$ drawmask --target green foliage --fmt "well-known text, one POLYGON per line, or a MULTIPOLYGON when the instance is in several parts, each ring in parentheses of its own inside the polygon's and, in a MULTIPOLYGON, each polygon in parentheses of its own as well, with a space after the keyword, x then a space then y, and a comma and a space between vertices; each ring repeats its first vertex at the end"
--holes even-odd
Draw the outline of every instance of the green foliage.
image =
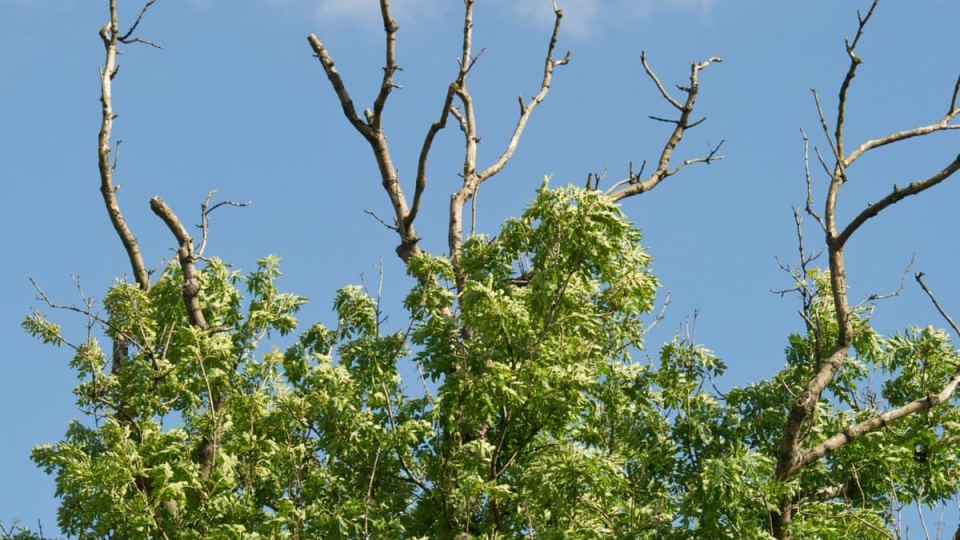
MULTIPOLYGON (((200 297, 209 330, 191 326, 183 304, 180 269, 171 266, 148 291, 118 281, 105 297, 104 334, 128 349, 106 353, 93 337, 73 346, 38 312, 27 317, 23 328, 45 342, 73 348, 71 365, 81 379, 75 394, 88 420, 71 422, 62 441, 34 448, 33 460, 56 478, 62 532, 85 538, 652 538, 770 538, 769 514, 785 496, 796 502, 792 530, 797 538, 880 538, 890 521, 891 498, 934 504, 950 497, 957 484, 958 417, 955 407, 940 407, 910 417, 841 448, 784 483, 775 478, 777 447, 789 408, 836 341, 837 328, 823 273, 810 274, 806 333, 790 336, 784 369, 772 379, 721 393, 712 387, 726 367, 708 348, 677 338, 663 346, 656 361, 635 361, 643 345, 643 321, 653 307, 657 284, 639 234, 614 204, 595 191, 544 185, 521 217, 506 221, 498 237, 470 237, 456 260, 424 254, 411 259, 407 270, 417 283, 406 297, 409 327, 392 333, 382 328, 378 302, 359 287, 343 287, 334 298, 335 325, 312 324, 283 350, 260 345, 266 337, 293 334, 304 298, 278 291, 278 259, 268 256, 245 276, 212 259, 200 272, 200 297)), ((914 329, 883 339, 870 329, 868 311, 857 311, 853 353, 826 392, 803 440, 813 446, 875 414, 936 392, 960 364, 960 358, 944 331, 914 329), (878 391, 870 387, 873 376, 890 376, 878 391)))

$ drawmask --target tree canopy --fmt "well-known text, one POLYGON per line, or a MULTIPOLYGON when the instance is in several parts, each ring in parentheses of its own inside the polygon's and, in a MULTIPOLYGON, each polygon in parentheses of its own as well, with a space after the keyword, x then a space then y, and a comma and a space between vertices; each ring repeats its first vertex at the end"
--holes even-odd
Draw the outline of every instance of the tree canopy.
MULTIPOLYGON (((730 387, 722 382, 727 365, 695 337, 695 323, 652 352, 643 339, 659 319, 659 281, 628 203, 688 169, 721 161, 722 142, 682 160, 673 151, 704 119, 695 108, 705 70, 723 69, 719 56, 691 63, 684 84, 668 87, 641 54, 641 68, 673 115, 656 119, 672 126, 655 159, 615 181, 591 172, 580 187, 546 176, 520 216, 506 219, 494 234, 480 234, 475 225, 477 190, 510 162, 528 124, 570 56, 556 50, 564 18, 555 4, 537 94, 520 98, 516 122, 499 157, 485 167, 477 161, 480 136, 468 76, 483 52, 473 46, 474 0, 465 0, 458 69, 421 141, 413 181, 401 182, 383 118, 397 84, 397 29, 389 0, 378 1, 384 27, 383 75, 370 107, 360 111, 329 49, 312 33, 303 53, 315 55, 347 122, 369 146, 393 215, 377 218, 397 241, 396 250, 411 284, 401 316, 383 310, 379 282, 344 286, 333 294, 334 324, 297 320, 307 298, 280 289, 280 257, 266 254, 247 272, 207 253, 211 212, 247 203, 202 201, 198 237, 160 196, 150 199, 150 208, 169 231, 176 251, 170 262, 151 271, 122 208, 117 186, 113 91, 121 47, 154 45, 135 33, 156 0, 148 1, 126 29, 114 0, 107 0, 109 21, 99 32, 106 57, 100 69, 101 125, 97 140, 101 199, 127 258, 130 279, 118 278, 99 303, 64 304, 35 288, 46 309, 77 313, 87 333, 79 342, 39 310, 22 322, 28 334, 70 353, 69 362, 80 381, 74 392, 83 418, 69 423, 62 440, 33 448, 33 462, 55 478, 62 534, 82 538, 822 538, 903 538, 902 505, 937 507, 955 500, 960 479, 960 416, 955 389, 960 382, 960 353, 951 338, 960 331, 918 272, 914 276, 950 329, 912 326, 884 335, 872 326, 873 302, 851 301, 845 254, 862 226, 906 198, 932 189, 960 170, 960 155, 935 166, 934 174, 898 185, 862 208, 840 206, 851 168, 863 155, 958 127, 958 79, 943 117, 864 142, 848 142, 845 130, 850 88, 863 62, 857 50, 879 1, 857 15, 835 111, 816 103, 826 146, 813 152, 826 180, 822 193, 808 164, 806 206, 795 211, 799 260, 782 266, 801 305, 799 330, 785 333, 783 367, 772 378, 730 387), (448 239, 443 253, 424 248, 416 225, 427 200, 427 172, 437 136, 449 126, 463 134, 463 168, 439 232, 448 239)), ((34 534, 16 525, 4 538, 34 538, 34 534)))

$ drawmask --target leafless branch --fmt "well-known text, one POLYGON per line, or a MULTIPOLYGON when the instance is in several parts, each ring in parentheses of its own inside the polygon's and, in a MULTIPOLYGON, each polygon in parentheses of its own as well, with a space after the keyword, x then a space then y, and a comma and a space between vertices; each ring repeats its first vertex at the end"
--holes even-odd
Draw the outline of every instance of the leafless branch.
MULTIPOLYGON (((826 226, 823 220, 820 216, 813 208, 813 202, 812 179, 809 166, 809 139, 802 128, 800 130, 803 138, 804 148, 804 170, 806 182, 807 192, 805 207, 805 212, 816 219, 822 230, 826 231, 826 226)), ((795 210, 795 219, 800 219, 795 210)))
POLYGON ((182 289, 182 293, 188 316, 192 325, 207 331, 210 327, 205 320, 199 300, 200 284, 195 264, 197 259, 194 249, 193 240, 179 219, 160 197, 155 197, 150 200, 150 206, 153 211, 167 226, 179 244, 177 251, 178 258, 183 276, 184 283, 182 289))
POLYGON ((881 211, 907 197, 918 194, 938 184, 951 176, 960 169, 960 153, 952 162, 939 172, 924 180, 915 181, 902 188, 895 185, 890 193, 874 204, 870 204, 855 217, 846 227, 836 240, 841 245, 845 243, 855 231, 869 219, 879 214, 881 211))
POLYGON ((670 161, 675 150, 686 130, 696 126, 705 121, 705 117, 694 121, 690 120, 699 90, 698 73, 711 64, 722 62, 720 57, 712 57, 702 62, 691 64, 690 83, 688 87, 678 86, 687 96, 683 104, 671 96, 664 87, 654 71, 649 67, 644 50, 641 54, 641 62, 647 75, 654 83, 666 101, 681 113, 676 120, 652 117, 656 120, 672 123, 675 127, 660 153, 656 170, 645 179, 641 179, 640 174, 634 175, 632 171, 628 177, 615 183, 605 194, 615 201, 646 192, 652 189, 665 179, 675 174, 685 166, 696 163, 710 163, 723 157, 716 154, 723 142, 715 148, 711 148, 706 156, 685 160, 670 170, 670 161))
POLYGON ((858 10, 858 17, 859 25, 854 39, 852 43, 849 40, 845 41, 846 51, 850 58, 850 63, 846 74, 840 88, 835 131, 835 147, 837 156, 844 156, 843 131, 848 90, 851 83, 856 74, 857 67, 863 62, 855 53, 855 49, 862 35, 867 23, 872 15, 879 1, 880 0, 874 0, 866 16, 862 16, 858 10))
POLYGON ((364 212, 372 217, 384 226, 391 230, 396 231, 398 230, 397 226, 391 225, 381 218, 374 212, 368 210, 364 210, 364 212))
MULTIPOLYGON (((818 92, 815 88, 811 88, 814 98, 822 129, 825 137, 830 145, 835 160, 839 163, 843 162, 839 150, 835 144, 834 140, 829 131, 829 129, 819 98, 818 92)), ((826 168, 826 163, 821 156, 821 161, 824 165, 826 171, 828 175, 832 175, 831 171, 826 168)))
POLYGON ((426 168, 429 154, 436 134, 446 126, 448 115, 451 112, 453 100, 456 93, 456 83, 450 83, 444 100, 439 119, 431 124, 423 143, 418 161, 415 191, 411 209, 406 219, 408 226, 412 224, 418 214, 422 196, 427 184, 426 168))
MULTIPOLYGON (((319 60, 339 100, 345 116, 354 127, 369 143, 377 163, 383 187, 387 193, 393 207, 400 243, 397 248, 397 253, 403 261, 407 261, 413 256, 420 252, 419 243, 405 195, 399 183, 399 176, 393 164, 382 123, 382 114, 388 97, 393 88, 400 88, 393 80, 395 72, 401 69, 396 62, 395 38, 399 27, 391 16, 389 0, 381 0, 380 5, 385 34, 385 62, 379 92, 374 102, 372 111, 365 111, 366 121, 360 118, 333 60, 328 51, 316 35, 312 34, 308 36, 308 41, 319 60)), ((425 188, 425 176, 418 180, 425 188)))
POLYGON ((570 51, 562 59, 555 59, 554 54, 563 15, 562 10, 554 5, 555 17, 554 27, 545 57, 543 73, 539 92, 527 103, 520 96, 520 114, 506 147, 497 160, 481 172, 477 166, 477 148, 480 141, 472 97, 467 87, 467 73, 472 64, 472 37, 474 0, 464 0, 465 5, 462 48, 458 74, 452 86, 463 107, 462 112, 451 107, 450 112, 458 119, 465 138, 465 153, 461 188, 451 196, 449 215, 448 246, 451 259, 456 268, 463 237, 463 208, 468 201, 474 198, 481 183, 492 177, 502 170, 513 156, 532 113, 547 96, 555 67, 569 63, 570 51))
MULTIPOLYGON (((113 174, 115 170, 115 161, 111 164, 110 153, 113 122, 116 116, 113 110, 112 95, 112 81, 118 70, 116 59, 118 52, 118 43, 122 41, 119 31, 117 0, 110 0, 110 21, 100 29, 99 33, 105 49, 105 58, 103 66, 99 69, 101 90, 101 126, 98 138, 98 162, 100 178, 100 191, 109 217, 114 229, 121 241, 127 254, 135 281, 141 289, 149 289, 150 281, 137 240, 124 219, 116 194, 118 187, 113 184, 113 174)), ((146 10, 156 0, 150 0, 144 7, 131 31, 137 26, 146 10)))
MULTIPOLYGON (((143 41, 138 38, 131 38, 131 36, 136 30, 148 9, 157 1, 155 0, 150 0, 145 3, 135 21, 128 31, 118 38, 118 41, 125 43, 130 43, 134 41, 143 41)), ((160 46, 154 45, 155 46, 159 48, 160 46)))
POLYGON ((906 267, 902 276, 901 281, 897 289, 892 292, 883 294, 874 293, 869 295, 867 299, 863 302, 866 303, 873 302, 899 296, 904 287, 907 276, 914 263, 915 257, 911 257, 910 261, 906 267))
POLYGON ((943 308, 934 295, 923 281, 924 273, 922 272, 915 273, 915 278, 941 315, 947 322, 957 335, 960 335, 960 328, 949 315, 944 308, 943 308))
POLYGON ((201 239, 199 246, 196 250, 196 256, 198 259, 203 257, 207 243, 209 228, 209 216, 213 211, 222 206, 246 207, 253 203, 249 201, 241 203, 232 201, 222 201, 210 206, 210 202, 212 197, 218 190, 212 190, 208 192, 205 200, 201 205, 201 223, 200 227, 202 232, 201 239))

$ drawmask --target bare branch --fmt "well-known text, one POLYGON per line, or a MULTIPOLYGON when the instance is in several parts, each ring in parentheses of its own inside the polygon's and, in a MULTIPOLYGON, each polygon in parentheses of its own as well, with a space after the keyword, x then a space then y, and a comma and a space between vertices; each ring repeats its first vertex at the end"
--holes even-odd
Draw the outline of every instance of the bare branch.
POLYGON ((200 284, 195 265, 197 257, 194 251, 193 240, 179 219, 160 197, 155 197, 150 200, 151 208, 156 215, 161 218, 179 243, 177 251, 179 261, 183 275, 184 284, 182 290, 183 297, 188 316, 192 325, 207 331, 210 327, 205 320, 199 300, 200 284))
MULTIPOLYGON (((831 136, 822 107, 820 103, 819 96, 816 88, 811 88, 815 101, 816 108, 818 113, 821 125, 824 135, 828 142, 835 158, 836 162, 840 163, 844 162, 842 158, 832 136, 831 136)), ((824 165, 825 170, 829 176, 833 175, 821 157, 821 161, 824 165)))
POLYGON ((960 328, 954 321, 940 304, 934 295, 923 281, 923 276, 926 275, 922 272, 918 272, 914 275, 916 280, 931 300, 938 311, 947 322, 957 335, 960 335, 960 328))
MULTIPOLYGON (((135 281, 141 289, 146 290, 150 288, 150 279, 136 238, 127 224, 120 208, 116 193, 118 186, 113 185, 113 174, 115 170, 115 163, 111 163, 110 156, 111 138, 113 122, 116 116, 112 106, 112 81, 118 70, 116 63, 117 49, 120 39, 117 6, 116 0, 110 0, 110 21, 98 31, 106 51, 104 65, 100 68, 101 102, 101 126, 98 138, 98 162, 100 178, 100 191, 110 220, 126 251, 135 281)), ((144 8, 137 20, 138 24, 146 8, 156 0, 151 0, 144 8)))
POLYGON ((419 158, 414 197, 410 211, 406 218, 407 226, 411 225, 418 214, 422 196, 427 184, 426 167, 429 153, 431 149, 436 134, 445 127, 448 116, 452 109, 452 104, 457 88, 456 83, 451 83, 446 94, 440 116, 438 120, 432 123, 424 139, 419 158))
POLYGON ((858 16, 859 26, 852 44, 848 39, 845 43, 847 53, 850 58, 850 65, 841 86, 839 94, 838 111, 835 129, 835 149, 838 156, 844 156, 843 135, 843 127, 845 119, 846 104, 849 87, 856 74, 857 67, 863 62, 855 53, 855 49, 862 35, 866 25, 878 4, 879 0, 874 0, 865 17, 861 16, 858 10, 858 16))
POLYGON ((420 252, 419 239, 416 233, 404 193, 400 185, 398 173, 393 165, 392 160, 382 127, 382 114, 388 96, 392 89, 399 86, 393 82, 393 74, 400 69, 395 60, 395 34, 399 28, 390 15, 389 0, 380 0, 381 14, 384 22, 385 40, 385 57, 384 73, 379 92, 373 106, 373 111, 365 110, 366 122, 361 119, 328 51, 316 35, 312 34, 308 35, 308 41, 319 60, 339 100, 345 116, 354 127, 369 143, 377 163, 383 188, 387 193, 394 210, 394 217, 400 242, 396 250, 399 257, 405 262, 420 252))
POLYGON ((319 60, 341 104, 344 114, 358 132, 369 141, 374 137, 373 129, 362 121, 357 113, 352 100, 333 61, 326 48, 315 34, 309 34, 308 41, 319 60))
POLYGON ((201 240, 199 246, 196 251, 197 258, 202 258, 206 248, 209 229, 209 215, 218 208, 225 205, 239 207, 249 206, 252 203, 249 201, 242 203, 231 201, 222 201, 210 206, 210 200, 217 190, 212 190, 208 192, 205 200, 201 205, 201 223, 200 227, 202 232, 201 240))
POLYGON ((661 94, 673 107, 682 112, 685 108, 677 101, 671 97, 653 70, 649 66, 646 59, 645 51, 641 51, 641 62, 645 71, 655 84, 661 94))
POLYGON ((907 266, 906 266, 899 285, 893 292, 882 294, 873 293, 869 295, 867 299, 862 303, 860 305, 864 303, 873 302, 899 296, 904 287, 907 276, 915 261, 915 257, 911 257, 911 259, 907 266))
MULTIPOLYGON (((130 43, 136 41, 145 42, 137 38, 131 38, 131 36, 136 30, 148 9, 157 1, 155 0, 148 0, 142 8, 133 25, 122 36, 118 37, 118 41, 125 43, 130 43)), ((159 48, 159 46, 153 45, 159 48)))
MULTIPOLYGON (((804 169, 806 182, 807 192, 805 207, 805 212, 816 219, 825 232, 826 226, 822 218, 817 214, 812 205, 814 201, 812 189, 812 179, 809 167, 809 139, 802 128, 800 130, 803 138, 804 148, 804 169)), ((795 219, 800 219, 795 210, 795 219)))
POLYGON ((472 98, 467 87, 467 72, 472 65, 471 56, 474 0, 465 0, 462 53, 458 75, 454 83, 456 95, 463 105, 463 111, 449 109, 459 122, 465 138, 465 153, 462 175, 463 183, 460 189, 451 196, 449 215, 448 243, 450 256, 455 268, 463 240, 463 209, 467 201, 473 199, 481 183, 492 177, 501 171, 513 156, 529 119, 536 108, 546 97, 549 91, 554 69, 569 62, 570 52, 560 59, 553 58, 558 39, 563 13, 555 4, 555 21, 545 58, 542 78, 539 92, 527 103, 520 97, 520 115, 505 149, 495 162, 482 171, 477 170, 477 147, 480 141, 472 98))
POLYGON ((394 231, 398 231, 398 227, 389 224, 375 213, 368 210, 364 210, 364 212, 372 217, 387 228, 394 231))
POLYGON ((951 113, 941 119, 938 123, 920 127, 891 134, 885 137, 864 142, 848 155, 843 162, 843 166, 847 167, 868 151, 877 148, 910 138, 927 135, 936 132, 949 130, 960 129, 960 124, 949 124, 960 112, 960 108, 953 110, 951 113))
POLYGON ((890 193, 875 204, 870 204, 853 219, 835 240, 839 245, 843 245, 857 229, 869 219, 875 216, 888 207, 911 195, 915 195, 936 185, 948 178, 960 169, 960 153, 947 167, 932 176, 924 180, 911 182, 908 186, 902 188, 895 185, 890 193))
POLYGON ((394 87, 393 76, 396 71, 400 69, 396 62, 395 41, 397 31, 399 27, 390 14, 389 0, 380 0, 381 12, 386 36, 385 43, 385 62, 380 90, 374 102, 372 129, 379 131, 382 123, 382 114, 387 98, 394 87))
POLYGON ((615 183, 613 187, 605 192, 608 197, 615 201, 646 192, 652 189, 665 179, 675 174, 685 166, 696 163, 710 163, 723 157, 715 155, 722 144, 722 140, 716 148, 712 148, 706 156, 686 160, 670 170, 670 161, 674 151, 684 135, 685 131, 702 123, 707 118, 702 118, 695 121, 690 120, 699 90, 698 73, 711 64, 722 62, 720 57, 712 57, 703 62, 691 64, 690 83, 688 87, 677 86, 688 95, 683 105, 670 96, 646 61, 645 51, 641 53, 641 61, 647 74, 653 81, 665 99, 673 106, 682 112, 677 120, 670 120, 659 118, 654 119, 675 124, 674 129, 661 151, 656 170, 646 179, 641 180, 640 176, 632 173, 625 179, 615 183))

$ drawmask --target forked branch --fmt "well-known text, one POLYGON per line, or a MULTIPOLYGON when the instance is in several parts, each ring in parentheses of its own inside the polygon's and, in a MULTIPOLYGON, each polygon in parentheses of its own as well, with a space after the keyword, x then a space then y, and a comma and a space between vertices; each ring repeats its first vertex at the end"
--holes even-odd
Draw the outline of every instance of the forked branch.
POLYGON ((372 112, 369 108, 364 111, 365 118, 361 119, 330 54, 318 37, 314 34, 308 35, 308 42, 319 60, 330 83, 339 100, 345 116, 354 127, 369 143, 377 163, 383 187, 389 197, 394 210, 394 218, 401 244, 397 247, 397 254, 404 261, 420 252, 419 241, 413 223, 414 214, 409 208, 395 169, 383 129, 383 112, 391 90, 399 87, 394 81, 394 73, 400 69, 396 62, 395 37, 399 27, 391 16, 389 0, 380 0, 381 15, 384 23, 385 39, 385 61, 379 92, 374 102, 372 112))
POLYGON ((496 161, 481 171, 477 165, 478 146, 481 139, 479 135, 472 97, 467 87, 467 75, 477 58, 472 55, 473 0, 465 0, 464 33, 459 73, 452 86, 463 107, 463 111, 451 110, 460 123, 465 139, 465 152, 461 188, 451 196, 448 235, 449 252, 455 268, 463 240, 463 209, 467 202, 476 196, 480 184, 499 173, 514 155, 529 119, 539 104, 543 102, 548 94, 555 68, 568 63, 570 59, 570 50, 559 60, 554 57, 563 15, 562 10, 554 3, 555 22, 545 57, 540 89, 528 102, 519 96, 520 112, 507 146, 496 161))
POLYGON ((670 164, 673 153, 686 131, 705 121, 706 117, 690 121, 699 91, 699 72, 711 64, 723 62, 720 57, 712 57, 702 62, 691 64, 690 83, 688 87, 678 86, 680 90, 687 94, 683 103, 671 96, 647 62, 645 50, 641 54, 641 62, 647 75, 652 80, 663 97, 669 104, 679 111, 679 116, 676 120, 650 116, 651 119, 674 124, 674 128, 660 153, 656 169, 646 178, 641 177, 643 170, 636 174, 631 170, 629 176, 615 183, 605 194, 615 201, 649 191, 658 185, 667 178, 677 173, 686 166, 697 163, 710 163, 724 158, 717 154, 724 141, 709 150, 707 155, 684 160, 671 169, 670 164))
MULTIPOLYGON (((960 113, 955 98, 960 90, 960 79, 955 86, 948 113, 935 124, 895 133, 882 138, 865 142, 848 154, 844 150, 845 115, 850 86, 862 61, 855 51, 867 23, 879 2, 875 0, 865 16, 858 14, 858 28, 854 39, 845 43, 850 63, 840 88, 835 130, 831 135, 816 90, 814 96, 821 127, 835 157, 832 171, 817 152, 830 178, 822 218, 811 209, 812 192, 809 168, 805 163, 807 186, 807 212, 816 218, 824 231, 829 259, 830 287, 837 323, 838 335, 826 358, 819 359, 821 367, 807 382, 805 389, 794 401, 787 416, 787 421, 778 451, 776 473, 778 479, 787 480, 804 468, 832 452, 899 419, 946 402, 960 383, 960 371, 954 373, 938 394, 923 396, 904 406, 879 414, 831 436, 812 447, 805 447, 804 443, 815 411, 825 389, 834 379, 847 359, 854 337, 853 316, 847 293, 844 251, 853 234, 868 220, 903 199, 931 188, 960 170, 960 155, 940 171, 926 179, 912 182, 903 188, 897 186, 877 203, 868 205, 844 227, 838 225, 838 194, 848 180, 847 168, 867 151, 910 138, 959 127, 948 123, 960 113)), ((771 512, 772 533, 778 539, 789 538, 789 527, 795 507, 789 497, 783 497, 776 511, 771 512)), ((805 157, 808 146, 804 133, 805 157)))

